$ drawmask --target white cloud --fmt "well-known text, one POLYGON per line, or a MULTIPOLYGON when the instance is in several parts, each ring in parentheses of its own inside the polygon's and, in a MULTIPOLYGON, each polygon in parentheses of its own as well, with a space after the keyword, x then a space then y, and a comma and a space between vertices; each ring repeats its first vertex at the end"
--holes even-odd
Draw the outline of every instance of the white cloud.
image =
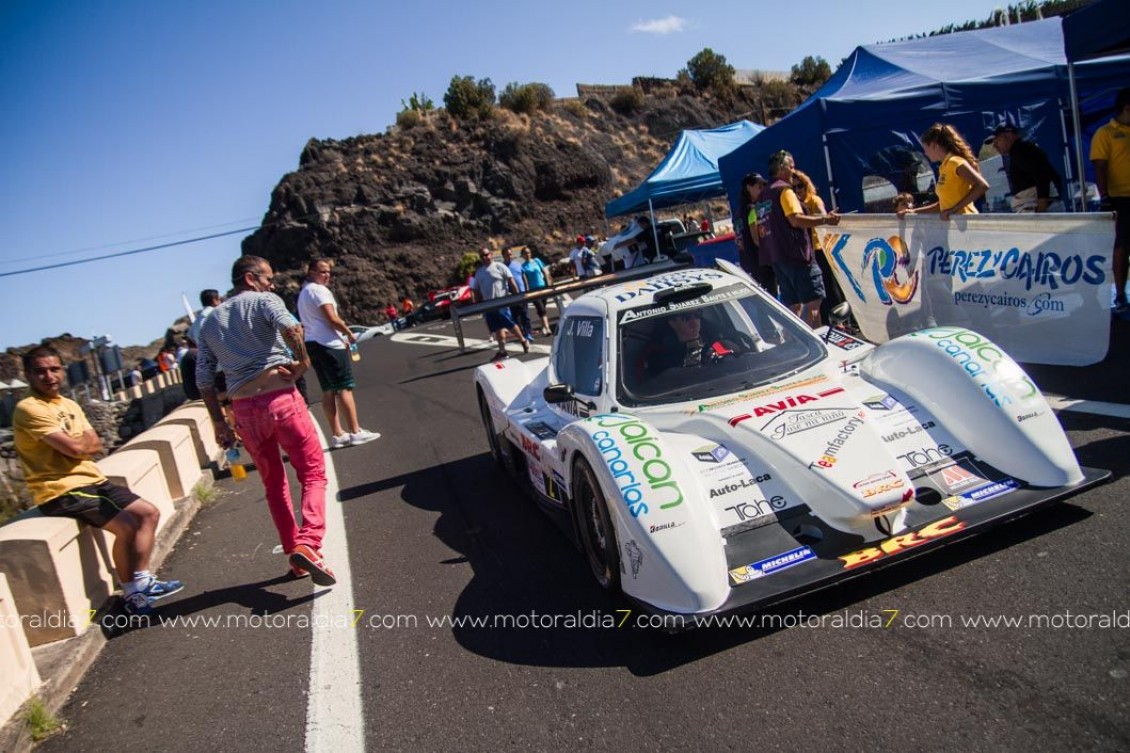
POLYGON ((687 24, 686 20, 677 16, 672 15, 665 18, 638 22, 631 27, 631 31, 656 34, 664 34, 677 33, 683 31, 687 24))

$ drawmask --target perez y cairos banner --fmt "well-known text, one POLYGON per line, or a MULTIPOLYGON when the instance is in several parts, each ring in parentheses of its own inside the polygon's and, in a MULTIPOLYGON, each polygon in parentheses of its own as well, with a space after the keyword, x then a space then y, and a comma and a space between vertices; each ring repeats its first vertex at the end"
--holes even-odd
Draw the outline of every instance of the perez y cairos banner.
POLYGON ((943 221, 937 214, 909 215, 902 219, 894 215, 843 215, 840 225, 822 232, 821 238, 831 266, 865 337, 879 343, 926 327, 949 325, 967 327, 989 338, 1019 362, 1083 366, 1103 361, 1109 345, 1114 227, 1113 214, 1091 214, 962 215, 943 221))

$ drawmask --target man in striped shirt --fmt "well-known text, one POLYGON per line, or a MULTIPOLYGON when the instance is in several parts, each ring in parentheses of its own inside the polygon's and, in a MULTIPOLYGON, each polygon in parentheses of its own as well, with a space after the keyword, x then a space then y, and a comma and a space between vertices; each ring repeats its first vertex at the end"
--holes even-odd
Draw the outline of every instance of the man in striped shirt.
POLYGON ((216 366, 223 370, 239 436, 260 473, 271 516, 295 577, 311 576, 315 584, 329 586, 337 581, 320 553, 324 529, 326 474, 322 450, 313 421, 295 383, 310 366, 302 326, 273 291, 274 274, 268 261, 258 256, 241 256, 232 267, 232 283, 237 293, 214 309, 201 327, 196 379, 211 418, 218 444, 231 448, 238 440, 222 411, 215 383, 216 366), (302 486, 302 527, 295 519, 286 472, 279 449, 285 450, 302 486))

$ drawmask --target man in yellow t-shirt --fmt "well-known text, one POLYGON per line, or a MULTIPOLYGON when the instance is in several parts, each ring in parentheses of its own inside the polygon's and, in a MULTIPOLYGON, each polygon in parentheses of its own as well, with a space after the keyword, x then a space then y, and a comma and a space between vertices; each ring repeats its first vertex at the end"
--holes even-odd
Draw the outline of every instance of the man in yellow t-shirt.
POLYGON ((64 373, 60 353, 50 346, 38 346, 23 356, 23 368, 32 393, 17 404, 13 418, 14 442, 24 470, 25 481, 43 515, 70 517, 114 533, 113 559, 123 590, 126 612, 136 615, 151 614, 154 602, 181 590, 184 586, 179 580, 159 581, 149 571, 149 563, 160 513, 156 507, 125 488, 110 483, 91 459, 102 450, 101 442, 78 404, 60 394, 64 373))
POLYGON ((1120 313, 1130 311, 1125 292, 1128 274, 1128 255, 1127 242, 1130 238, 1130 86, 1120 90, 1116 95, 1113 119, 1098 130, 1092 140, 1090 157, 1095 169, 1096 182, 1103 211, 1114 211, 1116 215, 1116 225, 1113 255, 1113 272, 1116 291, 1115 312, 1120 313))

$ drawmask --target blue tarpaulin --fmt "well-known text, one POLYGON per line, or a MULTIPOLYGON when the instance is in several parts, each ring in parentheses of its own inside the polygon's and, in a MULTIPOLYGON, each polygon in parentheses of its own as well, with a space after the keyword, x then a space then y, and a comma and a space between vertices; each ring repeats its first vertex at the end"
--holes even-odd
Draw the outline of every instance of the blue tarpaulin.
POLYGON ((763 130, 763 126, 744 120, 715 129, 683 131, 675 144, 665 158, 636 189, 606 204, 606 218, 647 211, 650 203, 653 209, 691 203, 725 194, 718 168, 718 158, 738 147, 763 130))
MULTIPOLYGON (((1070 97, 1062 18, 1053 19, 857 48, 828 81, 797 109, 718 161, 722 179, 735 211, 742 176, 748 171, 766 172, 769 155, 784 148, 794 154, 797 166, 812 177, 821 195, 841 211, 864 211, 864 181, 889 180, 892 190, 910 190, 921 163, 918 136, 936 121, 954 124, 976 151, 994 126, 1006 120, 1025 129, 1026 137, 1041 146, 1064 177, 1078 173, 1068 169, 1070 97)), ((1130 59, 1076 65, 1076 77, 1082 100, 1090 93, 1116 90, 1128 80, 1130 59)))

